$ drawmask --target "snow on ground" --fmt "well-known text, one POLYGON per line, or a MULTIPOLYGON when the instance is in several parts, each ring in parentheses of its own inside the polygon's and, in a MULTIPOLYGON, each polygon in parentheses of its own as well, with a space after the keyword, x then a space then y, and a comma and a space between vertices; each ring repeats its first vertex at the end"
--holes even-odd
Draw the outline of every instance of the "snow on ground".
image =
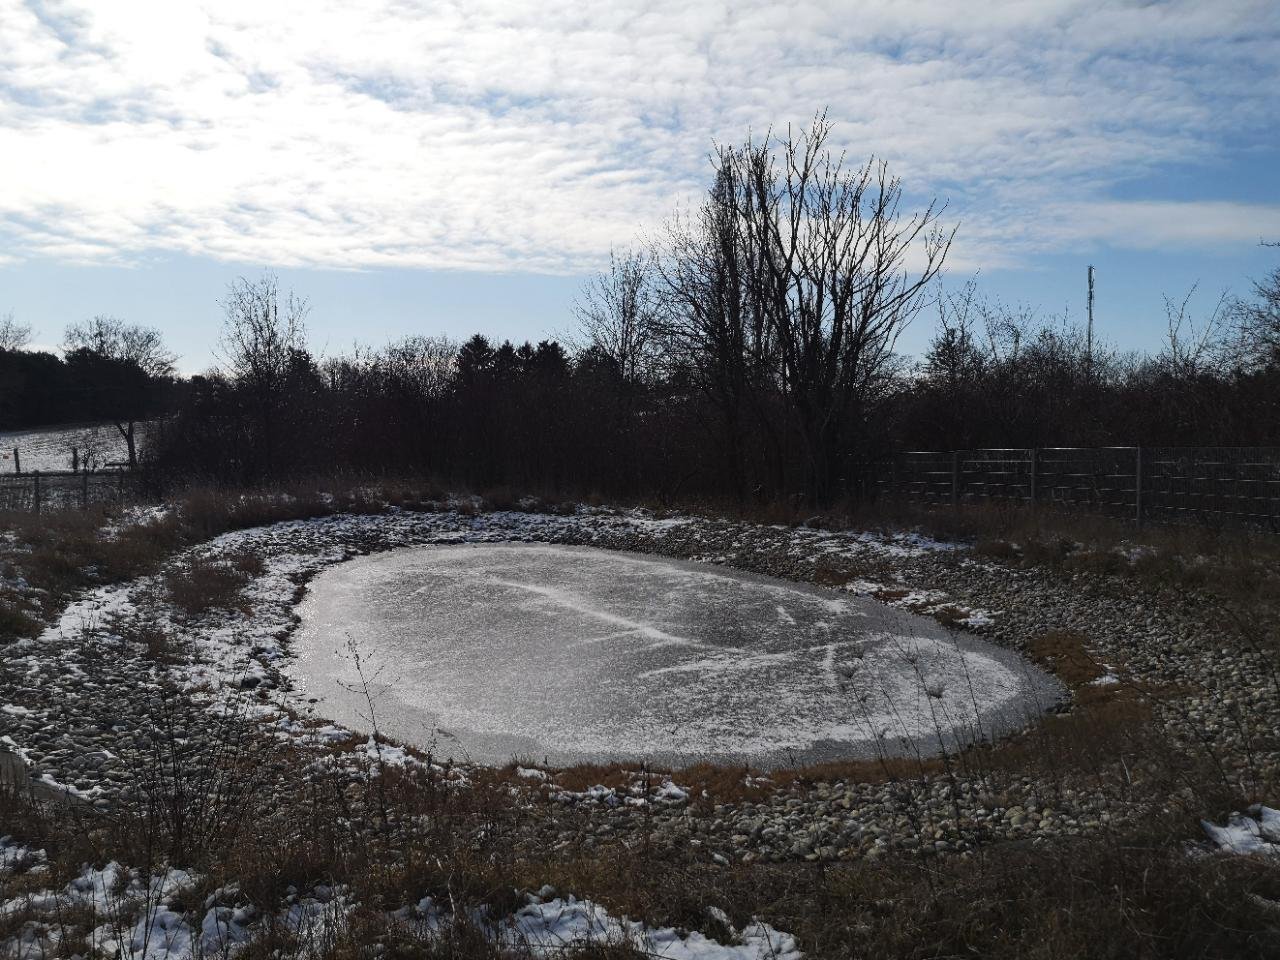
POLYGON ((737 943, 723 944, 697 931, 682 933, 672 928, 655 928, 614 916, 598 904, 570 897, 543 902, 537 897, 498 927, 498 943, 528 948, 536 957, 557 956, 572 946, 626 944, 648 956, 668 960, 798 960, 802 956, 793 937, 757 921, 740 931, 732 931, 737 943))
POLYGON ((136 505, 128 506, 121 510, 120 515, 103 526, 98 534, 105 539, 114 539, 130 528, 145 526, 162 522, 171 514, 173 508, 167 504, 157 505, 136 505))
POLYGON ((1221 852, 1251 855, 1280 856, 1280 811, 1258 804, 1249 807, 1247 814, 1233 813, 1223 827, 1202 819, 1201 824, 1211 843, 1221 852))
POLYGON ((980 631, 994 622, 995 612, 980 608, 971 608, 954 602, 944 592, 937 590, 904 590, 894 585, 859 579, 854 579, 842 585, 841 589, 854 595, 871 597, 887 605, 904 609, 926 616, 945 614, 949 621, 970 630, 980 631))
MULTIPOLYGON (((99 469, 109 462, 122 462, 127 460, 127 445, 113 423, 100 423, 4 432, 0 432, 0 473, 14 472, 13 450, 18 448, 22 471, 66 471, 72 468, 72 447, 79 451, 79 465, 83 467, 87 463, 90 469, 99 469)), ((135 428, 136 443, 140 451, 145 441, 147 424, 138 424, 135 428)))
POLYGON ((850 557, 864 556, 869 553, 901 559, 919 556, 927 553, 956 551, 963 548, 960 544, 941 541, 912 532, 896 532, 842 531, 833 536, 817 537, 813 545, 828 552, 850 557))
MULTIPOLYGON (((7 937, 0 940, 0 957, 16 960, 34 960, 57 951, 60 945, 87 942, 97 955, 135 960, 196 960, 207 957, 229 957, 263 931, 260 913, 240 896, 238 885, 226 885, 190 907, 184 905, 200 878, 182 869, 170 869, 148 877, 113 861, 100 868, 85 864, 81 873, 62 888, 34 890, 0 903, 0 920, 5 921, 7 937)), ((305 897, 293 896, 274 921, 303 940, 318 917, 324 916, 336 899, 331 889, 319 886, 305 897)), ((0 876, 4 871, 5 839, 0 839, 0 876)))
POLYGON ((9 836, 0 836, 0 878, 16 872, 39 872, 45 870, 46 853, 44 849, 31 848, 9 836))
POLYGON ((569 791, 555 782, 556 776, 545 771, 517 768, 517 775, 527 779, 538 779, 544 781, 549 796, 558 802, 589 803, 612 807, 622 806, 643 807, 651 805, 677 807, 688 802, 690 794, 688 789, 678 785, 668 777, 662 777, 661 782, 655 783, 653 777, 639 771, 628 771, 628 784, 622 788, 609 787, 598 784, 581 791, 569 791))
MULTIPOLYGON (((536 894, 526 894, 527 904, 508 916, 494 919, 483 910, 472 911, 467 920, 494 944, 537 957, 558 957, 573 949, 594 946, 626 946, 656 960, 799 960, 802 956, 794 937, 756 920, 740 931, 733 928, 722 910, 710 909, 707 915, 730 933, 728 944, 696 930, 682 931, 668 927, 656 927, 611 914, 604 906, 589 900, 580 900, 570 895, 559 898, 549 886, 536 894)), ((425 939, 447 935, 452 920, 445 908, 429 897, 396 911, 390 916, 401 928, 425 939)))
MULTIPOLYGON (((242 897, 238 884, 226 884, 192 905, 190 894, 200 877, 176 868, 148 877, 112 861, 101 868, 88 865, 64 887, 32 890, 0 902, 0 920, 6 928, 0 943, 0 958, 30 960, 58 952, 60 945, 86 942, 99 955, 141 960, 194 960, 214 956, 230 957, 267 930, 293 938, 297 955, 319 955, 342 935, 353 904, 344 889, 320 885, 303 894, 291 888, 284 906, 267 916, 242 897)), ((663 960, 798 960, 802 956, 793 937, 757 920, 738 932, 720 910, 709 915, 730 933, 727 944, 696 930, 681 931, 616 917, 594 901, 557 897, 545 887, 546 898, 528 894, 526 905, 507 916, 493 918, 483 907, 468 911, 467 920, 497 946, 552 958, 574 947, 624 944, 663 960)), ((430 897, 385 915, 387 926, 427 941, 447 936, 453 917, 430 897)), ((39 873, 44 852, 31 851, 0 836, 0 877, 16 869, 39 873)))

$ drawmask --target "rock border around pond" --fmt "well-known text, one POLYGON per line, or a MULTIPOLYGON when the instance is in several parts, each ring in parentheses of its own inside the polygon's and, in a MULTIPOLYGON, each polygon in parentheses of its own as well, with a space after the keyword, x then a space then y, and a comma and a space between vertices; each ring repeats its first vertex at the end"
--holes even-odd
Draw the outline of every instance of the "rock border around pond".
MULTIPOLYGON (((360 553, 419 544, 526 540, 598 546, 725 564, 789 579, 835 583, 972 629, 1015 650, 1046 630, 1069 628, 1089 635, 1098 657, 1121 664, 1132 681, 1180 684, 1180 708, 1197 721, 1222 731, 1225 750, 1233 753, 1231 703, 1246 704, 1252 727, 1276 729, 1276 707, 1264 674, 1245 651, 1221 650, 1194 597, 1180 603, 1140 595, 1097 576, 1075 579, 978 560, 957 547, 914 536, 825 531, 601 510, 567 516, 510 512, 470 515, 453 511, 324 517, 228 534, 176 555, 163 573, 99 590, 68 607, 59 622, 38 638, 9 645, 0 654, 0 677, 9 693, 0 707, 0 731, 21 751, 34 777, 50 788, 66 790, 88 803, 107 806, 129 777, 129 753, 151 725, 154 702, 176 680, 192 700, 211 704, 230 691, 262 715, 287 716, 299 706, 282 687, 280 668, 295 621, 294 606, 316 571, 360 553), (240 609, 180 610, 166 600, 166 577, 193 563, 236 565, 246 557, 240 609)), ((1034 839, 1088 832, 1136 810, 1134 803, 1079 786, 1040 783, 1034 777, 968 778, 920 777, 883 785, 839 781, 791 786, 693 812, 689 803, 663 806, 672 837, 699 839, 711 853, 731 859, 828 859, 904 849, 952 851, 994 838, 1034 839)), ((563 809, 588 810, 625 832, 636 807, 560 789, 553 802, 563 809)), ((300 742, 316 736, 316 725, 287 721, 287 732, 300 742)), ((1274 769, 1275 756, 1253 757, 1274 769)))

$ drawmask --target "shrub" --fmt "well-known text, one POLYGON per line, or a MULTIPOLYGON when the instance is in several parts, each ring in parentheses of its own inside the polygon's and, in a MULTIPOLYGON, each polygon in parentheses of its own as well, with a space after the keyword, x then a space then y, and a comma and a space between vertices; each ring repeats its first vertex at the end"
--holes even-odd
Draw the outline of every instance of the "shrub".
POLYGON ((234 569, 250 578, 260 577, 265 571, 265 563, 258 555, 250 551, 246 550, 238 553, 230 559, 234 569))
POLYGON ((27 637, 34 637, 40 632, 41 624, 16 604, 7 600, 0 599, 0 643, 27 637))
POLYGON ((165 576, 165 585, 170 601, 188 616, 195 616, 212 609, 229 609, 242 605, 241 589, 249 581, 249 575, 230 563, 202 558, 194 558, 185 565, 172 569, 165 576))

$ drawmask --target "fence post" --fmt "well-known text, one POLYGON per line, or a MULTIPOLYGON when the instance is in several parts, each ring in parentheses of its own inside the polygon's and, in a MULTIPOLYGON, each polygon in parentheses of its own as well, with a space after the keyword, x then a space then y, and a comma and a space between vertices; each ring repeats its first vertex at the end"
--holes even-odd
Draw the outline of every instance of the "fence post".
POLYGON ((15 474, 22 474, 19 448, 15 447, 13 451, 15 467, 15 474))
POLYGON ((960 500, 960 455, 959 451, 953 451, 952 458, 952 504, 953 508, 959 506, 960 500))
POLYGON ((81 472, 82 496, 82 508, 87 510, 89 502, 89 478, 87 470, 81 472))
POLYGON ((1038 458, 1038 448, 1031 448, 1029 452, 1030 466, 1030 480, 1029 485, 1030 505, 1033 510, 1036 506, 1037 500, 1038 458))
POLYGON ((1135 450, 1135 515, 1136 525, 1140 528, 1143 523, 1143 514, 1144 510, 1143 495, 1144 476, 1142 447, 1138 446, 1135 450))
POLYGON ((41 475, 39 469, 33 472, 33 486, 34 512, 39 515, 41 511, 41 475))

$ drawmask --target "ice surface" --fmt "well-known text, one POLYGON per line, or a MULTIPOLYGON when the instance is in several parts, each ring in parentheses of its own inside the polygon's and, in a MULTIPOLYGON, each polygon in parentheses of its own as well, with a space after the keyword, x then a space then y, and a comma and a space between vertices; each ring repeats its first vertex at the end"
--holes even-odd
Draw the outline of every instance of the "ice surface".
POLYGON ((590 759, 747 760, 764 765, 937 748, 1020 725, 1060 695, 1052 680, 1015 655, 921 617, 863 598, 695 564, 586 548, 516 544, 413 547, 352 560, 321 573, 299 610, 303 622, 293 641, 297 659, 290 669, 323 714, 359 730, 370 730, 370 707, 382 733, 457 758, 500 763, 515 756, 564 763, 590 759))

